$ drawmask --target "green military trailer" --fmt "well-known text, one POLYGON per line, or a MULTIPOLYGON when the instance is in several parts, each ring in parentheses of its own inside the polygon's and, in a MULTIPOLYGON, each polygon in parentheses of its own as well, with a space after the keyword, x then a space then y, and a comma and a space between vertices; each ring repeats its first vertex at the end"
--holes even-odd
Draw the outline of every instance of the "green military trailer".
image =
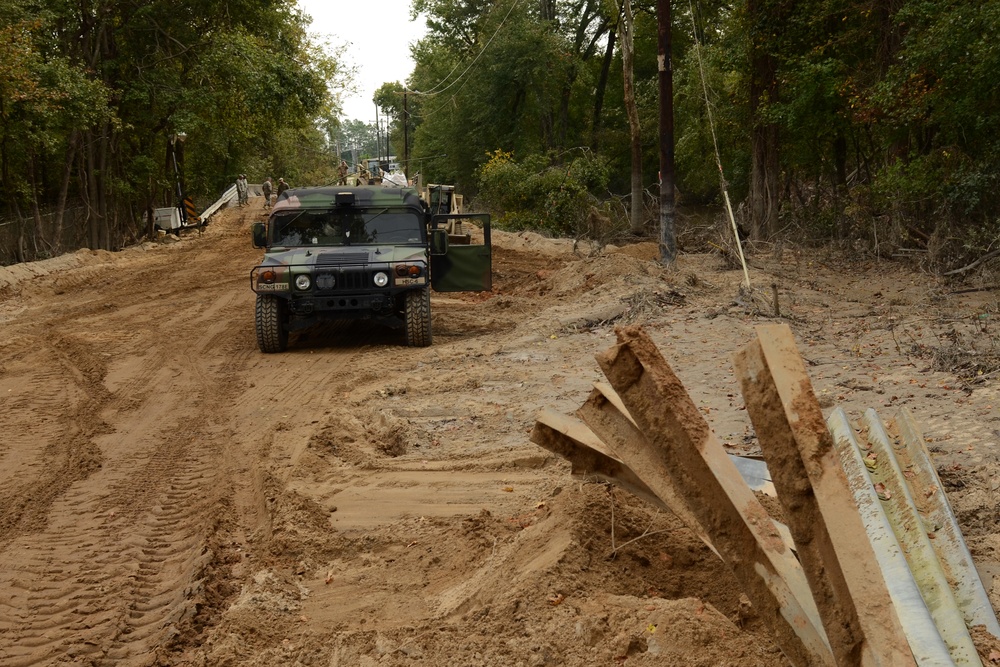
POLYGON ((263 261, 251 271, 251 286, 256 295, 255 323, 258 346, 263 353, 281 352, 287 349, 289 332, 299 330, 323 320, 387 318, 389 322, 403 325, 407 346, 429 346, 432 342, 430 289, 440 292, 491 290, 491 234, 488 214, 433 215, 414 189, 362 186, 299 188, 286 190, 275 205, 266 223, 253 223, 253 246, 265 249, 263 261), (453 228, 457 217, 482 227, 483 243, 449 243, 448 229, 453 228))

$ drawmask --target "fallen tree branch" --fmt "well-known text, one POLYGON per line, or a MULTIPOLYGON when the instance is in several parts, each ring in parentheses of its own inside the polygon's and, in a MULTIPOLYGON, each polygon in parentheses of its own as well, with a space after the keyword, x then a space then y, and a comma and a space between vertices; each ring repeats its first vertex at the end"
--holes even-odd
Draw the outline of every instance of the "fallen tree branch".
POLYGON ((963 274, 1000 255, 1000 249, 996 249, 984 255, 966 266, 949 271, 942 274, 944 276, 949 276, 963 274))
POLYGON ((947 294, 954 295, 971 293, 989 291, 994 291, 998 289, 998 285, 992 285, 983 287, 971 288, 951 291, 947 294))

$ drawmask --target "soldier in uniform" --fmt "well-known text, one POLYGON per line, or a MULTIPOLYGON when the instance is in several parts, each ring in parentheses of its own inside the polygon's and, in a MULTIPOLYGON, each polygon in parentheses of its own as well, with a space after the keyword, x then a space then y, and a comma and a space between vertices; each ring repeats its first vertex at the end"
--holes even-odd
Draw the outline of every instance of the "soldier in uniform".
POLYGON ((361 164, 359 166, 359 170, 358 185, 368 185, 371 178, 371 174, 365 165, 361 164))
POLYGON ((283 177, 280 177, 277 186, 277 197, 280 197, 283 192, 290 188, 286 182, 283 177))
POLYGON ((240 174, 236 181, 236 185, 238 198, 238 203, 241 208, 246 204, 248 204, 248 185, 245 174, 240 174))
POLYGON ((263 195, 265 199, 265 208, 270 208, 271 202, 272 186, 270 177, 267 177, 263 183, 261 187, 263 195))
POLYGON ((348 166, 346 161, 342 160, 338 168, 338 185, 345 186, 347 185, 348 166))

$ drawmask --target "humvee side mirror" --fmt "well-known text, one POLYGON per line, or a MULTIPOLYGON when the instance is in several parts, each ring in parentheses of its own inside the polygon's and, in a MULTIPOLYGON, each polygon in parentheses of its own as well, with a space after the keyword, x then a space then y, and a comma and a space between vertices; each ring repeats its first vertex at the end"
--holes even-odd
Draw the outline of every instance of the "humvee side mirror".
POLYGON ((253 247, 258 248, 264 248, 266 245, 266 227, 264 223, 260 222, 253 223, 251 228, 252 232, 252 239, 253 247))
POLYGON ((448 237, 447 230, 440 228, 435 228, 430 231, 430 253, 432 256, 441 255, 446 255, 448 251, 448 237))

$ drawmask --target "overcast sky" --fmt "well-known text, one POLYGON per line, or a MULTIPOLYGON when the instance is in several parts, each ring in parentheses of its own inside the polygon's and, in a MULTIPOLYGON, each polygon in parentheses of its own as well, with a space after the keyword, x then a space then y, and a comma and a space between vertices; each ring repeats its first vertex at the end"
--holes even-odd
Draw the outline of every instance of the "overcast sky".
POLYGON ((375 107, 371 97, 385 81, 404 81, 414 69, 408 46, 421 38, 425 32, 424 18, 409 22, 410 0, 298 0, 299 7, 314 20, 309 30, 322 38, 327 38, 332 44, 348 44, 347 61, 357 69, 356 86, 359 93, 344 100, 344 114, 347 118, 375 122, 375 107))

